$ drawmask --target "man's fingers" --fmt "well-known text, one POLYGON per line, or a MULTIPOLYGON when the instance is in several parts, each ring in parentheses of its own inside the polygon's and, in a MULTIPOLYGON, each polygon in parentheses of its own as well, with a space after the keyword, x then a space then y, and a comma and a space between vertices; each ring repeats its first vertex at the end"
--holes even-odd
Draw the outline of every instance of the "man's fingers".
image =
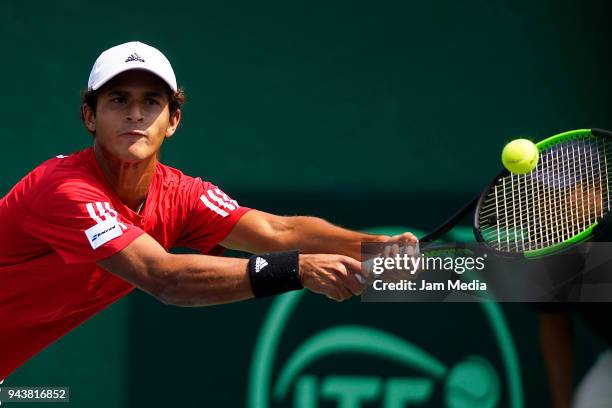
POLYGON ((350 291, 353 295, 360 295, 363 290, 365 285, 361 283, 361 281, 356 277, 361 275, 357 274, 355 275, 351 275, 346 277, 345 282, 346 286, 350 291))
POLYGON ((362 272, 361 266, 361 262, 351 257, 340 255, 325 255, 303 255, 308 261, 304 263, 304 286, 316 293, 320 293, 334 300, 341 301, 362 293, 367 283, 367 279, 362 272))
POLYGON ((383 254, 382 254, 384 258, 388 258, 390 255, 391 250, 390 245, 385 245, 383 249, 383 254))
POLYGON ((353 258, 346 256, 340 256, 340 262, 344 265, 346 266, 347 271, 349 274, 353 274, 361 272, 361 262, 353 258))
POLYGON ((352 297, 352 295, 347 289, 343 287, 339 287, 331 284, 325 292, 325 294, 327 297, 337 301, 342 301, 352 297))
POLYGON ((344 256, 346 257, 342 257, 342 262, 346 268, 346 284, 353 294, 358 295, 362 293, 367 283, 367 274, 362 268, 362 262, 358 261, 353 258, 344 256))
POLYGON ((343 300, 351 298, 353 295, 351 292, 351 291, 344 287, 340 287, 339 290, 343 300))
POLYGON ((418 238, 413 234, 409 232, 405 232, 405 233, 398 235, 390 237, 393 241, 403 243, 409 243, 413 244, 417 242, 418 242, 418 238))
MULTIPOLYGON (((361 270, 355 271, 351 271, 349 266, 348 266, 343 263, 341 263, 335 271, 337 279, 338 280, 334 280, 336 285, 345 288, 349 291, 354 295, 360 294, 363 290, 361 281, 355 276, 360 275, 361 270)), ((355 261, 354 263, 350 261, 353 258, 348 258, 348 262, 352 263, 353 269, 362 263, 354 260, 351 261, 355 261)))
POLYGON ((398 255, 400 254, 400 245, 399 245, 396 243, 395 243, 391 245, 391 247, 390 256, 394 258, 398 255))

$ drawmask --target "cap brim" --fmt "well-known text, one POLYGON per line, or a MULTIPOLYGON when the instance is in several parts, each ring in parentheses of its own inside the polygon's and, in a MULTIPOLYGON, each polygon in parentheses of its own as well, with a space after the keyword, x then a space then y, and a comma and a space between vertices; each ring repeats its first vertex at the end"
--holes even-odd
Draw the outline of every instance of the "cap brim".
POLYGON ((117 72, 112 72, 107 75, 96 83, 92 85, 89 89, 95 91, 101 88, 105 84, 121 73, 133 70, 141 70, 151 72, 157 76, 169 86, 172 91, 176 92, 177 88, 176 84, 173 84, 167 80, 158 72, 148 67, 122 67, 119 69, 115 71, 117 72))

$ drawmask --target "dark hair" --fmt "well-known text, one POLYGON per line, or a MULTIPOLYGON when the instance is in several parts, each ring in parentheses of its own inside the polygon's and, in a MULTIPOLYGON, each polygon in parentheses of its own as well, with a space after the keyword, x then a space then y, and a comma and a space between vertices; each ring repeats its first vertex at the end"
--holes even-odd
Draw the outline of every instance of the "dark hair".
MULTIPOLYGON (((175 113, 177 110, 181 109, 186 101, 186 96, 183 87, 178 87, 177 91, 173 92, 168 86, 164 86, 169 96, 169 110, 171 115, 175 113)), ((98 96, 103 88, 96 90, 88 90, 86 89, 81 91, 81 105, 80 116, 83 123, 85 120, 82 107, 84 105, 88 105, 92 110, 95 113, 97 105, 98 96)), ((91 132, 89 133, 95 134, 95 132, 91 132)))

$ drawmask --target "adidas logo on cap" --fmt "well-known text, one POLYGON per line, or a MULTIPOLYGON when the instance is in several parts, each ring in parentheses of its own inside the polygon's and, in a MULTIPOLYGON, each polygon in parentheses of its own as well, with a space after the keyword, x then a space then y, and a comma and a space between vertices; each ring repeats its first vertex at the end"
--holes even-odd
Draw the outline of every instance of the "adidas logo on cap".
POLYGON ((144 62, 146 61, 142 58, 136 53, 132 53, 125 61, 127 64, 127 62, 136 61, 140 62, 144 62))

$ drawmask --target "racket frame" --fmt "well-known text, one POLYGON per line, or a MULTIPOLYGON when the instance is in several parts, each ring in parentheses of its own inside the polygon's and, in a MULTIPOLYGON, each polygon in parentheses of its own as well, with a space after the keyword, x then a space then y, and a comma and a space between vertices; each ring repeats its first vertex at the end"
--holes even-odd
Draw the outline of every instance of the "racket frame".
MULTIPOLYGON (((491 247, 492 250, 505 255, 522 255, 526 258, 538 258, 562 251, 575 244, 586 241, 594 237, 610 223, 610 212, 602 218, 597 219, 595 223, 591 225, 581 232, 562 242, 543 248, 531 250, 527 250, 523 252, 507 252, 491 247)), ((612 133, 608 131, 600 129, 578 129, 561 133, 547 138, 537 143, 536 146, 540 152, 559 143, 559 139, 572 140, 584 139, 585 133, 591 135, 612 139, 612 133)), ((506 168, 496 176, 482 192, 476 204, 474 213, 473 230, 476 240, 488 246, 480 230, 480 220, 479 216, 480 210, 488 193, 500 178, 508 176, 510 173, 506 168)))

